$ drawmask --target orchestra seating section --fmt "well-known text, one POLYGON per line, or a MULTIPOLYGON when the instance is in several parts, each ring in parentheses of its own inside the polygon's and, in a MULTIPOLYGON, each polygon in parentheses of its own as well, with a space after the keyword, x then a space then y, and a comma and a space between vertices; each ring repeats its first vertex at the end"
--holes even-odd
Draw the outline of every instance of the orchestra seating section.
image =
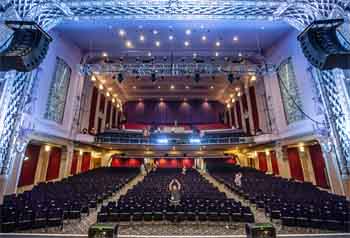
POLYGON ((56 226, 63 228, 63 219, 81 219, 82 214, 89 214, 90 208, 97 208, 97 204, 101 203, 106 199, 119 190, 139 173, 139 169, 125 168, 99 168, 81 174, 69 177, 57 182, 41 183, 35 186, 31 191, 27 191, 17 195, 9 195, 5 196, 3 205, 0 208, 0 218, 1 232, 11 232, 39 228, 44 228, 56 226))
POLYGON ((121 196, 118 201, 110 202, 105 206, 102 206, 98 214, 98 222, 138 222, 143 221, 194 222, 254 222, 254 217, 249 207, 244 207, 240 202, 227 198, 225 194, 221 192, 201 176, 197 171, 192 169, 188 170, 186 174, 182 174, 180 169, 158 169, 145 177, 143 181, 127 192, 126 196, 121 196), (175 207, 169 204, 170 195, 168 191, 168 185, 174 177, 178 179, 182 185, 181 192, 182 196, 180 205, 175 207))
POLYGON ((266 214, 271 220, 280 219, 283 226, 300 227, 324 229, 343 231, 350 231, 350 202, 346 200, 346 197, 335 195, 319 189, 310 183, 304 182, 304 183, 264 174, 263 172, 250 168, 242 168, 238 166, 226 166, 224 167, 213 167, 209 169, 211 175, 220 182, 225 184, 230 189, 249 201, 259 209, 264 209, 266 214), (242 172, 242 187, 237 187, 234 182, 234 175, 239 172, 242 172))

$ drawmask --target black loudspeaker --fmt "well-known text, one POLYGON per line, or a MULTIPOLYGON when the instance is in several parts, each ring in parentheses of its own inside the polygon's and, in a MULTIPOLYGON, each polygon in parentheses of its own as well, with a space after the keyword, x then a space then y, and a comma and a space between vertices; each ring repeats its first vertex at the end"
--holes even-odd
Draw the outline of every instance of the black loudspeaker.
POLYGON ((246 227, 246 232, 247 238, 276 238, 276 231, 273 225, 269 223, 257 223, 255 224, 247 224, 246 227))
POLYGON ((39 66, 44 59, 47 53, 50 43, 52 39, 41 27, 34 22, 28 21, 4 21, 7 27, 13 30, 13 33, 9 40, 7 40, 11 42, 5 42, 4 47, 7 46, 4 50, 0 49, 0 71, 4 71, 15 70, 22 72, 28 72, 34 69, 39 66))
POLYGON ((346 69, 350 69, 350 44, 337 28, 344 23, 344 19, 331 19, 329 20, 323 20, 315 21, 306 28, 297 38, 301 45, 304 55, 312 65, 322 70, 328 70, 336 68, 346 69))
POLYGON ((88 237, 91 238, 117 238, 118 228, 119 227, 115 224, 112 224, 98 223, 91 226, 90 227, 88 233, 88 237))

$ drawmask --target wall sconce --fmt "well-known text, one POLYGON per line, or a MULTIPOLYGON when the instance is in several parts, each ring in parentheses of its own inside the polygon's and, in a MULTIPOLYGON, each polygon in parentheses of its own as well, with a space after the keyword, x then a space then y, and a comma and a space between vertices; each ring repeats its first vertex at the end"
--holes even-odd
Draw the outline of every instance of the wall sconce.
POLYGON ((270 153, 270 152, 267 148, 265 151, 265 153, 268 157, 270 153))
POLYGON ((50 152, 51 148, 51 146, 49 145, 45 145, 44 149, 45 149, 46 152, 50 152))
POLYGON ((305 150, 304 143, 299 143, 298 148, 299 146, 299 151, 301 152, 305 152, 305 150))
POLYGON ((80 156, 84 155, 83 154, 83 150, 80 150, 79 153, 80 156))

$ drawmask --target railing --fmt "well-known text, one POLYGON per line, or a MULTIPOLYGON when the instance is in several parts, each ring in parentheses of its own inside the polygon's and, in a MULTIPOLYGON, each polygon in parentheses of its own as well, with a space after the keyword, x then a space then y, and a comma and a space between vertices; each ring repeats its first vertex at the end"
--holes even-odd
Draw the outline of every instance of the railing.
POLYGON ((214 145, 237 144, 244 144, 253 142, 253 137, 241 137, 235 136, 229 137, 207 138, 201 138, 199 143, 191 143, 189 138, 168 138, 166 143, 157 142, 157 138, 132 138, 118 137, 111 135, 104 135, 102 136, 97 136, 95 140, 96 143, 119 144, 129 144, 152 145, 214 145))

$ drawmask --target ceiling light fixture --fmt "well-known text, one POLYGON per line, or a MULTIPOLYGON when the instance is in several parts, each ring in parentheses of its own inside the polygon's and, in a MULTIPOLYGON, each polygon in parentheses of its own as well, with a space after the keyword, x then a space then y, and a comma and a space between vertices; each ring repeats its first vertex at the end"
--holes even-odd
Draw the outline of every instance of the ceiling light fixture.
POLYGON ((189 89, 189 86, 187 85, 184 87, 187 89, 189 89))
POLYGON ((233 39, 233 41, 237 42, 238 40, 238 36, 234 36, 233 39))
POLYGON ((171 90, 175 89, 175 87, 176 86, 172 85, 170 87, 171 90))
POLYGON ((132 44, 131 41, 127 40, 125 44, 127 48, 132 48, 132 44))
POLYGON ((96 78, 93 74, 91 77, 91 81, 95 82, 96 80, 96 78))
POLYGON ((214 86, 212 85, 211 84, 210 89, 214 89, 214 86))
POLYGON ((187 29, 185 33, 187 34, 185 35, 190 35, 191 34, 191 30, 189 29, 187 29))
POLYGON ((140 35, 140 38, 139 38, 141 42, 144 42, 145 38, 145 36, 144 35, 140 35))
POLYGON ((102 57, 108 57, 108 53, 106 52, 102 52, 102 57))
POLYGON ((149 52, 147 53, 148 57, 151 57, 153 55, 151 54, 153 53, 149 52))
POLYGON ((153 30, 153 34, 156 35, 158 34, 158 31, 157 30, 153 30))
POLYGON ((126 32, 122 29, 119 30, 119 35, 123 37, 124 35, 125 37, 126 32))
POLYGON ((184 42, 185 47, 188 47, 189 46, 189 42, 187 41, 184 42))
POLYGON ((155 44, 157 47, 160 47, 160 41, 156 41, 155 44))
POLYGON ((174 38, 174 36, 172 35, 171 36, 170 34, 169 39, 171 42, 174 38))
POLYGON ((215 43, 216 47, 220 47, 221 44, 220 41, 218 41, 215 43))
POLYGON ((251 81, 256 81, 256 76, 254 75, 251 76, 251 81))
POLYGON ((204 35, 201 37, 202 41, 206 41, 207 39, 208 38, 204 35))
POLYGON ((219 52, 215 52, 215 56, 218 57, 219 56, 219 52))

